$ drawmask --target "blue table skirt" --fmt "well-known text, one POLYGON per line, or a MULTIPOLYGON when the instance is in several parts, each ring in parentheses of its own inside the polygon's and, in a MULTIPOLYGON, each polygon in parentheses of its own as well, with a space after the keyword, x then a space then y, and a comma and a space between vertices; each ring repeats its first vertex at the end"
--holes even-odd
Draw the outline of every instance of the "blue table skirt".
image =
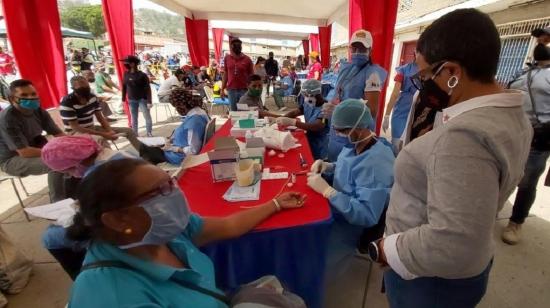
POLYGON ((287 289, 301 296, 305 301, 308 307, 321 307, 323 302, 325 264, 328 240, 332 219, 323 222, 297 227, 250 233, 237 239, 225 241, 209 245, 201 249, 213 260, 216 273, 217 287, 233 292, 241 285, 255 280, 264 275, 276 275, 287 289))

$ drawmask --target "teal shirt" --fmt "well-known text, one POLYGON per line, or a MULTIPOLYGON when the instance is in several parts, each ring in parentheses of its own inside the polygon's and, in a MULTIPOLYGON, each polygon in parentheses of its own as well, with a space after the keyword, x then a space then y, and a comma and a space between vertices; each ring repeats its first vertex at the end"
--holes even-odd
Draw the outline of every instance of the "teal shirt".
POLYGON ((124 262, 136 270, 131 270, 113 267, 105 267, 86 270, 78 276, 71 290, 69 308, 115 307, 134 308, 171 307, 177 308, 184 307, 227 307, 225 304, 207 295, 185 288, 175 281, 184 280, 221 293, 215 286, 215 279, 213 262, 193 244, 192 239, 202 231, 203 219, 196 215, 192 215, 185 232, 169 243, 169 247, 176 256, 187 265, 187 269, 180 269, 147 261, 130 255, 117 247, 103 242, 95 242, 91 244, 84 261, 84 265, 102 260, 114 260, 124 262))

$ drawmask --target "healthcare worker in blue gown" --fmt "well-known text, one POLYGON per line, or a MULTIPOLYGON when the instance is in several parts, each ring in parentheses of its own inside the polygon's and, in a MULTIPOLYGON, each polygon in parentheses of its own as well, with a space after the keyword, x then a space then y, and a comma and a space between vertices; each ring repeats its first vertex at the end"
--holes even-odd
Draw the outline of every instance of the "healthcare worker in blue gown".
POLYGON ((391 114, 391 138, 395 153, 397 154, 400 147, 401 137, 404 131, 409 113, 411 109, 414 94, 417 90, 410 79, 418 72, 418 68, 415 62, 412 62, 396 68, 396 75, 394 79, 395 83, 391 97, 387 107, 383 121, 382 127, 385 133, 390 125, 390 112, 391 114))
POLYGON ((276 123, 281 126, 294 126, 306 131, 306 136, 312 152, 314 159, 327 159, 327 150, 329 127, 330 127, 329 120, 324 119, 321 113, 323 104, 326 102, 321 94, 322 90, 321 82, 315 79, 308 79, 302 86, 301 92, 303 96, 303 102, 299 103, 299 108, 290 111, 282 116, 275 114, 266 112, 262 113, 269 118, 275 118, 276 123), (305 122, 298 121, 296 117, 304 115, 305 122))
POLYGON ((335 278, 345 270, 346 266, 353 256, 363 230, 376 225, 382 224, 382 231, 384 222, 383 215, 388 204, 390 191, 393 184, 393 168, 395 157, 392 150, 391 144, 382 138, 378 139, 370 128, 373 123, 373 119, 368 108, 362 100, 348 99, 339 104, 335 109, 332 116, 331 124, 337 134, 350 141, 342 150, 335 164, 319 160, 314 162, 307 180, 308 186, 328 199, 334 216, 334 222, 329 239, 329 249, 327 257, 327 276, 335 278), (328 183, 332 177, 332 186, 328 183))
MULTIPOLYGON (((373 42, 370 32, 363 30, 357 30, 351 37, 349 48, 351 55, 351 62, 344 64, 340 69, 336 86, 336 93, 331 103, 324 106, 323 110, 325 117, 330 118, 331 109, 340 102, 350 98, 357 99, 364 99, 367 103, 369 108, 370 114, 376 117, 379 97, 387 76, 387 72, 380 66, 372 63, 370 58, 373 42)), ((334 162, 342 149, 348 142, 346 138, 338 137, 332 129, 329 136, 328 155, 328 161, 334 162)), ((373 121, 371 125, 370 129, 374 131, 375 121, 373 121)))

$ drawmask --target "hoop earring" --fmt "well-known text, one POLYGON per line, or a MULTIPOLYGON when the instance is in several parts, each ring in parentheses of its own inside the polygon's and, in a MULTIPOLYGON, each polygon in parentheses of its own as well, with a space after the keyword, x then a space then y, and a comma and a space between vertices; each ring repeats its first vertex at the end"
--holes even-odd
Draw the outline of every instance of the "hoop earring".
POLYGON ((458 85, 459 81, 458 77, 454 76, 451 76, 448 81, 447 84, 447 85, 450 89, 448 93, 448 95, 451 95, 453 91, 454 88, 458 85))

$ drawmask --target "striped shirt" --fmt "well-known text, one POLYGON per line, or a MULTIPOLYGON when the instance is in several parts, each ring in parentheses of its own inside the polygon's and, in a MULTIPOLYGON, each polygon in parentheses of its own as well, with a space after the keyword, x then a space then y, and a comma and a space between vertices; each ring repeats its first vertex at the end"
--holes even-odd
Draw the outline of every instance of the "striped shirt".
POLYGON ((101 108, 97 99, 96 96, 91 96, 87 104, 83 105, 79 102, 78 98, 75 93, 71 93, 62 99, 60 106, 60 113, 64 126, 65 131, 70 132, 72 130, 69 123, 71 121, 78 120, 78 124, 82 127, 89 128, 94 126, 94 113, 97 111, 101 111, 101 108))

